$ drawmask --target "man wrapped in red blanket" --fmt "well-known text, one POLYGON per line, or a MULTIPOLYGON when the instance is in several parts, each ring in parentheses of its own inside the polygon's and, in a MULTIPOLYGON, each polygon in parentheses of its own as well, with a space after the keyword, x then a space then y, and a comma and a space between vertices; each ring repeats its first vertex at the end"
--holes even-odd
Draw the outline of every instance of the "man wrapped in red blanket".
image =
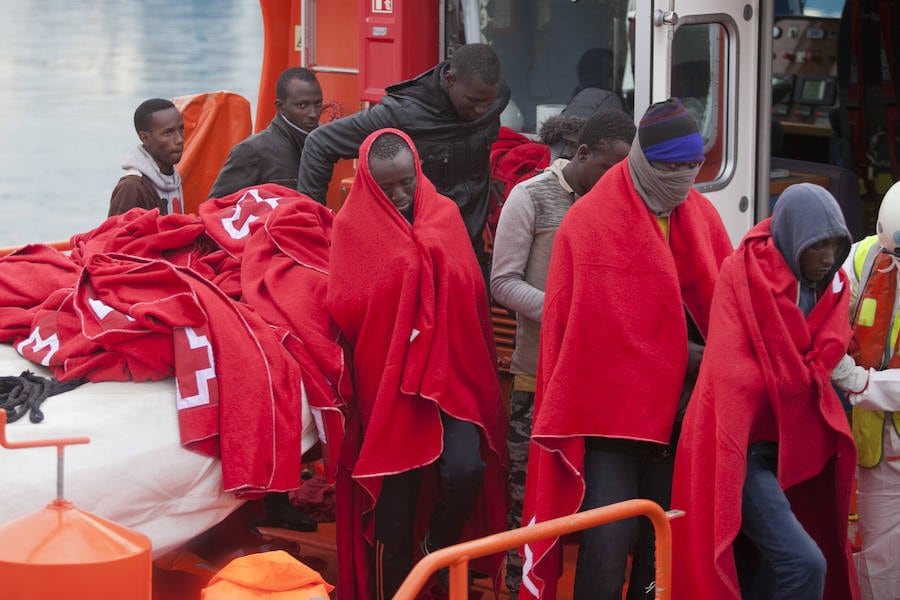
MULTIPOLYGON (((415 540, 422 540, 422 552, 505 530, 505 416, 498 387, 495 350, 484 283, 458 208, 423 176, 413 142, 399 130, 387 129, 372 133, 360 147, 358 168, 349 196, 333 222, 327 305, 351 350, 355 398, 348 410, 346 436, 337 477, 337 511, 340 597, 359 599, 391 597, 411 568, 415 540)), ((473 568, 498 577, 502 554, 473 562, 473 568)))
MULTIPOLYGON (((691 365, 696 369, 707 328, 710 302, 719 265, 733 249, 721 220, 713 205, 692 187, 703 159, 703 142, 696 123, 679 102, 674 99, 652 105, 642 119, 627 159, 614 166, 566 213, 554 241, 545 293, 531 443, 522 523, 541 522, 578 511, 635 498, 648 498, 668 508, 673 465, 670 442, 691 365)), ((582 531, 575 581, 575 599, 621 600, 629 552, 635 552, 629 594, 642 593, 654 583, 651 530, 635 518, 582 531)), ((558 539, 526 545, 520 596, 555 599, 560 555, 558 539)))
POLYGON ((859 597, 847 536, 848 512, 856 452, 846 416, 830 381, 832 371, 844 354, 851 336, 848 318, 849 285, 840 267, 850 249, 850 236, 837 203, 825 189, 808 183, 789 187, 778 200, 772 218, 757 225, 745 237, 737 251, 723 265, 713 300, 706 354, 685 419, 676 458, 672 507, 686 511, 686 517, 673 521, 674 559, 673 598, 843 600, 859 597))

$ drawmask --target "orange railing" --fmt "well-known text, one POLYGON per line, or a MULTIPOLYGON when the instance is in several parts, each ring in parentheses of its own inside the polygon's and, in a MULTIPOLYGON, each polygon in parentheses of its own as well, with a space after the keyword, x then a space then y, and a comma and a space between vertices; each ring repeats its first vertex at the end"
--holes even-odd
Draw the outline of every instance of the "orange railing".
MULTIPOLYGON (((46 245, 63 252, 70 250, 70 240, 59 240, 61 241, 41 242, 41 244, 46 245)), ((1 248, 0 249, 0 257, 6 256, 24 247, 23 245, 1 248)))
POLYGON ((671 532, 669 520, 683 515, 682 511, 665 511, 656 503, 643 499, 634 499, 586 511, 455 545, 430 553, 417 563, 395 595, 393 600, 414 600, 433 573, 442 568, 449 567, 449 600, 466 600, 468 596, 468 563, 472 559, 519 547, 537 540, 555 538, 574 532, 610 522, 643 515, 649 518, 654 528, 656 537, 656 575, 655 596, 656 600, 668 600, 671 596, 671 532))

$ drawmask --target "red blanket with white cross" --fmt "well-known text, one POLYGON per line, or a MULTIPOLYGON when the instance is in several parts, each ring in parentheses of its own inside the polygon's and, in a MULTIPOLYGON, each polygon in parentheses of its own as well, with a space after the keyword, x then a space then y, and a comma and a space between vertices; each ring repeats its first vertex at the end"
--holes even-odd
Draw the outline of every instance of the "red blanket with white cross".
MULTIPOLYGON (((221 458, 226 489, 249 493, 266 490, 290 490, 297 487, 300 461, 301 367, 286 346, 296 345, 295 324, 316 319, 315 314, 296 315, 294 323, 271 322, 250 305, 233 299, 240 294, 240 259, 252 232, 260 228, 278 203, 299 199, 298 193, 276 186, 262 186, 254 191, 233 195, 231 207, 220 203, 204 211, 211 230, 195 215, 166 215, 138 209, 110 218, 96 229, 73 237, 71 258, 42 246, 31 246, 0 260, 0 290, 9 309, 0 314, 0 330, 24 357, 50 368, 58 379, 85 379, 91 381, 149 381, 175 376, 182 441, 186 447, 221 458), (224 249, 212 240, 228 234, 227 221, 237 233, 247 228, 247 235, 234 236, 224 249), (20 284, 36 274, 40 283, 29 287, 20 284), (239 224, 237 214, 247 217, 239 224)), ((324 284, 284 280, 279 288, 292 297, 324 300, 324 284)), ((304 241, 321 248, 328 234, 320 232, 304 241)), ((251 261, 250 268, 259 269, 260 263, 251 261)), ((321 324, 305 322, 313 330, 321 324)))

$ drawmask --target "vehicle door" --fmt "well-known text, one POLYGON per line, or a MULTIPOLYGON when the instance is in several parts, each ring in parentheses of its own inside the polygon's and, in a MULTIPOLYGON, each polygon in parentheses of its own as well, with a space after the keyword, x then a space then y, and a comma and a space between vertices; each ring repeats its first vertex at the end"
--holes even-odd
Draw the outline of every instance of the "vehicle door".
POLYGON ((771 28, 771 8, 759 1, 709 0, 655 0, 635 3, 634 40, 635 74, 634 89, 636 121, 649 104, 674 96, 679 98, 698 121, 704 138, 706 159, 695 186, 710 199, 720 212, 732 241, 736 244, 757 221, 768 216, 768 192, 759 192, 768 189, 768 152, 762 153, 758 149, 768 144, 768 127, 771 102, 768 90, 771 69, 771 61, 759 57, 770 57, 771 37, 760 33, 771 28), (766 124, 761 132, 760 123, 766 124))

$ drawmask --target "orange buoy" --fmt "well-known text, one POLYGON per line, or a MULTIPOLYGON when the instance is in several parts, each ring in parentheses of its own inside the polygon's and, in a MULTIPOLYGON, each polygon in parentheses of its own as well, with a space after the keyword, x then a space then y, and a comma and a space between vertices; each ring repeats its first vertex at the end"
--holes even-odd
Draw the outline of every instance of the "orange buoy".
POLYGON ((0 445, 10 449, 56 446, 58 457, 58 497, 43 509, 0 526, 0 577, 4 600, 54 600, 62 598, 78 600, 151 600, 151 540, 144 535, 76 508, 62 497, 62 483, 63 449, 66 445, 88 443, 89 438, 74 438, 12 443, 5 438, 6 412, 0 409, 0 445))

